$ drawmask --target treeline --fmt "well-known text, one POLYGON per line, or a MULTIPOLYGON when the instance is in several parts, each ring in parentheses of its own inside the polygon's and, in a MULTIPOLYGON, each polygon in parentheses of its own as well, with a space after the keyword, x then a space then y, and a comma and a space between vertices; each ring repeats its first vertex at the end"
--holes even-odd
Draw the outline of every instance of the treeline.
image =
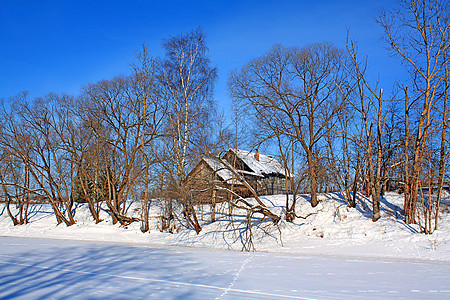
POLYGON ((151 198, 167 199, 165 219, 173 218, 172 201, 181 199, 186 212, 192 211, 183 183, 190 166, 205 146, 209 146, 214 126, 210 125, 214 114, 212 107, 212 93, 217 71, 211 67, 203 33, 198 30, 164 40, 165 58, 153 58, 145 46, 137 53, 131 76, 122 76, 85 86, 78 97, 50 94, 43 98, 27 99, 26 93, 22 93, 3 105, 1 121, 0 147, 1 151, 0 178, 9 213, 15 225, 27 222, 27 207, 31 201, 46 201, 51 204, 58 224, 63 223, 69 226, 75 223, 72 208, 75 201, 87 202, 95 222, 101 222, 99 214, 101 200, 106 202, 113 223, 127 224, 141 219, 143 232, 149 231, 148 208, 151 198), (138 199, 142 204, 142 216, 138 219, 125 216, 126 203, 131 199, 138 199), (8 205, 14 201, 19 207, 19 215, 13 215, 8 205))
POLYGON ((294 196, 292 203, 286 203, 286 220, 295 219, 295 196, 298 191, 308 191, 311 195, 311 204, 314 208, 318 203, 317 194, 330 188, 341 192, 350 207, 356 207, 356 192, 362 191, 372 199, 373 222, 380 218, 380 200, 386 190, 399 190, 405 197, 403 210, 406 224, 418 223, 424 233, 432 233, 438 226, 438 218, 444 183, 449 184, 448 164, 449 154, 448 110, 449 70, 449 2, 432 0, 422 1, 401 1, 399 10, 388 12, 381 10, 377 22, 383 30, 383 38, 387 43, 392 54, 401 60, 409 76, 406 81, 397 83, 392 94, 387 96, 376 83, 369 81, 367 59, 359 57, 357 45, 348 33, 346 49, 339 49, 329 44, 314 44, 300 48, 277 45, 264 55, 252 60, 242 68, 232 73, 229 80, 231 94, 239 111, 251 112, 256 145, 270 143, 278 151, 286 169, 297 175, 291 185, 294 196))
MULTIPOLYGON (((387 95, 367 74, 367 60, 358 53, 357 45, 348 33, 346 49, 340 49, 330 44, 313 44, 301 48, 276 45, 264 55, 254 59, 230 75, 228 85, 233 100, 234 116, 229 122, 214 109, 213 90, 218 71, 211 66, 204 34, 199 30, 166 39, 162 45, 166 53, 163 58, 152 57, 145 46, 137 53, 131 74, 85 86, 78 96, 50 94, 44 98, 28 99, 25 92, 3 103, 0 128, 0 181, 8 212, 15 225, 26 223, 28 207, 32 201, 47 201, 53 208, 57 222, 70 226, 76 222, 72 209, 75 201, 87 202, 95 222, 100 222, 100 202, 106 203, 113 222, 124 225, 140 220, 143 233, 149 230, 149 206, 152 198, 161 202, 161 230, 171 230, 174 217, 181 217, 198 232, 202 229, 195 210, 195 197, 186 179, 194 164, 204 155, 220 159, 221 151, 242 145, 268 149, 275 152, 287 171, 296 175, 287 183, 286 192, 295 195, 286 201, 286 221, 293 221, 297 216, 295 209, 296 194, 306 191, 311 194, 311 206, 319 204, 317 193, 331 189, 340 191, 350 207, 359 206, 356 195, 360 191, 372 199, 373 221, 380 219, 380 200, 386 190, 398 190, 405 194, 404 211, 405 223, 419 223, 423 232, 432 233, 437 227, 443 187, 449 184, 448 166, 449 154, 448 110, 449 12, 448 2, 434 0, 420 1, 410 0, 401 3, 401 9, 390 12, 381 11, 377 19, 392 54, 399 58, 410 76, 407 81, 396 83, 393 94, 387 95), (126 216, 127 201, 135 199, 142 205, 140 218, 126 216), (18 206, 18 213, 10 211, 11 202, 18 206)), ((258 205, 251 204, 230 191, 229 206, 246 209, 252 214, 261 213, 276 223, 281 217, 269 211, 254 192, 258 205)), ((238 174, 233 174, 238 181, 246 181, 238 174)))

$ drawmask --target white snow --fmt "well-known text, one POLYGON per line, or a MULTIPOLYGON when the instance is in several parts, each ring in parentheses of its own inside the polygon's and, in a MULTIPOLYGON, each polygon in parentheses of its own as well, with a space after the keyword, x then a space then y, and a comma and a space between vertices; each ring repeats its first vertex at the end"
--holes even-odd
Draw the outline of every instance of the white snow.
POLYGON ((204 157, 203 160, 210 166, 213 171, 215 171, 220 178, 229 184, 239 185, 243 185, 242 184, 239 180, 235 179, 233 174, 230 170, 230 168, 234 168, 230 165, 226 166, 221 162, 215 159, 207 157, 204 157))
POLYGON ((362 299, 413 299, 417 298, 440 299, 450 296, 448 263, 439 264, 427 262, 418 262, 320 257, 296 256, 273 253, 239 252, 177 247, 164 247, 92 242, 0 237, 0 298, 35 299, 132 299, 136 298, 155 299, 362 299))
POLYGON ((274 158, 267 155, 259 154, 259 162, 255 157, 255 152, 249 152, 244 150, 236 149, 228 150, 234 152, 239 158, 245 162, 249 168, 253 170, 253 172, 261 176, 261 175, 280 174, 284 176, 286 174, 290 174, 284 168, 281 163, 274 158))
MULTIPOLYGON (((361 198, 368 207, 364 211, 360 202, 356 209, 347 207, 343 199, 337 194, 319 194, 320 204, 312 209, 307 195, 299 196, 296 207, 296 214, 307 219, 297 218, 294 223, 282 222, 277 226, 273 226, 270 220, 261 220, 262 215, 254 215, 253 244, 258 251, 296 254, 371 257, 450 261, 450 223, 448 202, 443 201, 438 230, 431 235, 421 234, 418 225, 406 225, 401 218, 399 211, 402 206, 403 196, 390 192, 382 202, 381 209, 382 218, 376 222, 372 222, 369 199, 361 198)), ((203 229, 198 236, 193 229, 187 228, 183 220, 177 220, 176 225, 178 229, 174 234, 160 232, 160 203, 153 200, 150 211, 150 233, 141 233, 138 221, 126 227, 111 224, 111 219, 105 210, 100 210, 100 216, 104 221, 96 225, 86 204, 75 204, 74 210, 77 223, 67 228, 64 224, 57 225, 50 205, 36 205, 31 208, 29 224, 14 226, 7 214, 4 204, 0 204, 0 236, 23 237, 37 237, 94 241, 102 241, 203 247, 221 249, 242 250, 245 236, 244 212, 235 210, 232 220, 228 216, 228 203, 217 204, 216 213, 216 222, 210 223, 210 205, 197 206, 197 214, 203 229)), ((260 197, 274 213, 283 214, 286 198, 285 194, 260 197)), ((126 212, 139 218, 140 203, 131 203, 126 212)))
MULTIPOLYGON (((68 295, 77 298, 102 298, 116 295, 119 290, 129 296, 153 295, 157 298, 254 298, 271 299, 283 296, 303 299, 400 298, 450 298, 450 236, 449 199, 444 199, 438 229, 431 235, 421 234, 417 225, 405 225, 399 213, 404 197, 395 193, 388 193, 382 203, 382 218, 372 223, 369 199, 361 198, 356 209, 348 208, 339 194, 321 194, 319 206, 312 208, 306 194, 299 197, 296 208, 297 215, 305 218, 297 218, 294 223, 281 222, 277 227, 257 214, 253 218, 252 241, 257 253, 244 253, 212 249, 242 250, 246 237, 244 212, 235 210, 231 221, 226 203, 217 205, 216 222, 210 223, 210 206, 196 207, 202 230, 198 236, 193 229, 186 227, 183 220, 176 220, 177 231, 173 234, 160 232, 160 203, 154 200, 151 206, 150 233, 141 233, 137 222, 125 227, 111 224, 111 219, 105 211, 101 211, 102 222, 95 225, 86 204, 78 204, 74 207, 77 224, 67 227, 62 224, 57 226, 50 205, 32 206, 29 224, 14 227, 6 212, 4 203, 0 207, 0 298, 30 296, 34 298, 62 298, 68 295), (15 284, 19 281, 31 284, 28 291, 15 284), (161 263, 162 252, 176 255, 168 255, 169 263, 161 263), (31 276, 29 280, 20 281, 20 275, 31 276), (79 291, 84 283, 87 292, 79 291), (79 241, 94 241, 97 243, 83 243, 79 241), (189 250, 178 246, 190 246, 189 250), (59 290, 55 285, 65 286, 59 290), (368 206, 364 211, 362 203, 368 206), (42 239, 22 239, 26 237, 42 239), (71 240, 60 241, 46 239, 71 240)), ((282 214, 286 199, 284 195, 261 197, 274 213, 282 214)), ((132 203, 127 214, 139 216, 138 203, 132 203)))

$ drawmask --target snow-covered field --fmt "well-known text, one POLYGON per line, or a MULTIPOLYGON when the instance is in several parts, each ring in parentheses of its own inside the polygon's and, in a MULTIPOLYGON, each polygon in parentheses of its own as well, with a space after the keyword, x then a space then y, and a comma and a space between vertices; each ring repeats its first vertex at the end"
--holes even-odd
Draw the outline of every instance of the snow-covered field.
POLYGON ((322 256, 298 256, 274 253, 244 252, 176 247, 139 246, 122 243, 106 243, 60 240, 14 238, 0 237, 0 298, 35 299, 308 299, 442 299, 450 297, 449 262, 441 263, 379 259, 337 258, 322 256))
MULTIPOLYGON (((106 212, 102 212, 103 223, 95 224, 86 205, 79 204, 75 206, 77 224, 70 227, 63 225, 56 226, 56 221, 50 207, 44 204, 33 207, 30 214, 30 224, 13 226, 2 203, 0 212, 0 298, 49 298, 64 298, 68 296, 75 298, 123 298, 138 297, 211 299, 216 298, 298 298, 302 299, 401 298, 450 298, 450 224, 448 198, 444 202, 438 230, 431 235, 419 234, 419 227, 406 225, 401 219, 399 212, 403 200, 400 195, 391 192, 382 201, 382 219, 372 223, 370 208, 363 210, 360 202, 357 209, 348 208, 337 194, 320 194, 321 202, 316 208, 311 208, 306 196, 300 198, 296 208, 297 214, 305 218, 297 218, 294 223, 281 222, 278 226, 271 225, 270 221, 262 221, 257 217, 253 220, 252 241, 257 252, 222 251, 223 249, 242 250, 246 235, 244 220, 246 216, 235 210, 232 221, 227 215, 227 206, 219 207, 216 222, 211 223, 208 205, 198 210, 203 230, 198 234, 180 221, 174 234, 159 231, 158 202, 152 202, 150 232, 141 233, 137 222, 125 227, 112 224, 106 212)), ((282 213, 285 195, 263 197, 273 212, 282 213)), ((131 205, 128 210, 129 215, 137 214, 136 206, 131 205)))
MULTIPOLYGON (((399 212, 403 199, 400 195, 391 192, 382 202, 382 218, 375 223, 371 221, 370 203, 366 202, 367 207, 364 211, 360 202, 356 209, 348 208, 337 194, 320 194, 321 201, 315 209, 311 207, 305 196, 299 199, 296 209, 297 215, 308 218, 297 218, 294 223, 281 222, 278 226, 273 226, 269 220, 261 222, 258 218, 254 218, 253 243, 257 251, 309 255, 323 255, 332 256, 409 259, 450 261, 450 213, 444 202, 438 230, 431 235, 420 234, 418 225, 406 225, 401 218, 399 212)), ((203 218, 199 208, 197 212, 203 229, 198 236, 193 229, 187 228, 183 222, 177 222, 178 232, 172 234, 159 231, 160 223, 158 205, 155 201, 151 206, 150 217, 150 233, 141 233, 138 221, 126 227, 111 224, 111 220, 107 213, 102 211, 103 222, 95 224, 86 205, 78 203, 75 208, 76 225, 67 228, 64 224, 56 226, 56 220, 49 205, 40 205, 32 208, 30 215, 30 224, 17 226, 13 226, 6 212, 4 204, 0 204, 0 235, 15 237, 39 237, 57 239, 120 242, 159 245, 177 245, 219 249, 242 250, 246 233, 242 222, 245 215, 235 211, 233 215, 233 221, 227 216, 228 208, 225 204, 218 210, 216 222, 210 223, 209 206, 204 206, 203 218)), ((262 197, 273 212, 280 214, 285 203, 285 195, 262 197)), ((135 207, 131 205, 127 214, 139 216, 135 207)))

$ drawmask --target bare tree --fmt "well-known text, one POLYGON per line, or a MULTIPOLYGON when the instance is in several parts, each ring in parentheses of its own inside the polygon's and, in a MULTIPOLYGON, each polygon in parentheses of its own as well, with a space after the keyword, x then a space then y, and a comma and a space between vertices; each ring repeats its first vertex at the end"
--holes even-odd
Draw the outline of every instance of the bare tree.
MULTIPOLYGON (((1 154, 0 158, 1 164, 0 179, 0 183, 2 186, 3 197, 6 202, 6 210, 14 225, 14 226, 28 223, 28 209, 30 202, 30 176, 27 165, 26 163, 11 152, 12 148, 9 146, 15 142, 10 134, 11 125, 11 121, 15 116, 4 107, 6 106, 2 106, 1 114, 0 133, 0 148, 1 154), (15 204, 17 214, 11 209, 11 204, 15 204)), ((28 93, 24 92, 17 95, 15 98, 26 100, 27 94, 28 93)), ((27 135, 19 138, 27 139, 27 135)))
POLYGON ((366 196, 371 195, 373 212, 372 221, 377 221, 380 217, 380 203, 383 192, 383 188, 387 180, 387 170, 393 166, 386 166, 382 159, 392 150, 392 145, 383 140, 386 130, 386 125, 388 114, 386 109, 384 109, 383 90, 377 93, 377 85, 372 86, 368 81, 365 74, 366 66, 366 61, 358 61, 358 51, 356 43, 348 36, 346 48, 352 62, 352 67, 348 71, 350 75, 355 79, 356 85, 357 96, 354 101, 350 102, 354 109, 359 112, 361 120, 361 125, 359 139, 356 141, 358 145, 363 147, 365 151, 366 173, 365 183, 366 185, 366 196))
POLYGON ((357 180, 359 172, 361 158, 360 151, 361 146, 356 143, 356 148, 358 148, 358 154, 356 157, 356 166, 353 171, 355 175, 353 181, 351 180, 352 170, 352 155, 351 150, 353 139, 351 124, 355 121, 349 113, 348 107, 345 107, 337 117, 338 121, 334 127, 329 129, 326 136, 327 146, 327 157, 332 175, 331 177, 335 184, 339 189, 349 207, 356 207, 355 197, 352 197, 351 192, 352 188, 357 180))
POLYGON ((106 165, 101 167, 107 192, 104 198, 114 223, 120 222, 123 226, 139 219, 126 216, 126 203, 144 169, 140 165, 139 158, 142 154, 142 131, 144 126, 142 112, 143 101, 136 96, 131 88, 131 78, 118 77, 109 81, 102 81, 96 84, 92 84, 86 87, 82 99, 84 104, 86 120, 90 122, 91 129, 94 133, 97 146, 101 151, 106 165))
POLYGON ((171 156, 170 164, 166 167, 170 180, 169 189, 173 192, 168 206, 172 207, 171 199, 177 199, 181 200, 187 220, 199 232, 201 228, 197 220, 195 210, 188 197, 188 190, 184 184, 187 168, 197 157, 195 155, 196 151, 191 148, 193 136, 192 132, 206 127, 208 123, 208 113, 212 106, 211 98, 214 84, 217 74, 216 68, 211 68, 205 36, 199 29, 191 32, 167 39, 163 44, 166 56, 162 64, 160 79, 162 83, 165 97, 170 104, 168 111, 168 134, 171 140, 170 146, 167 152, 171 156))
POLYGON ((160 83, 157 79, 157 63, 155 59, 150 56, 149 51, 144 44, 140 51, 136 52, 137 62, 132 65, 133 74, 131 78, 131 95, 135 100, 133 110, 137 117, 137 121, 141 124, 137 133, 140 137, 140 152, 143 163, 142 168, 142 174, 140 177, 140 183, 143 187, 141 203, 142 203, 141 226, 141 231, 146 233, 149 229, 149 216, 150 194, 153 185, 155 170, 155 166, 162 161, 158 151, 159 146, 158 142, 162 135, 162 127, 167 109, 167 105, 160 96, 161 90, 160 83))
MULTIPOLYGON (((62 135, 66 133, 68 122, 64 103, 71 102, 73 98, 65 95, 50 94, 44 98, 38 98, 28 103, 27 99, 22 99, 12 104, 12 111, 7 125, 2 133, 2 144, 3 150, 8 152, 16 160, 24 164, 29 176, 26 182, 20 183, 19 188, 25 190, 36 198, 48 200, 53 208, 58 224, 63 222, 69 226, 75 224, 72 208, 73 204, 75 170, 73 158, 70 154, 64 151, 62 135)), ((18 185, 17 181, 11 184, 18 185)))
POLYGON ((273 48, 265 55, 251 61, 240 70, 232 73, 229 80, 229 85, 232 96, 235 100, 244 102, 252 113, 256 123, 257 128, 262 128, 260 132, 268 132, 262 141, 274 138, 281 134, 294 139, 301 147, 306 157, 311 197, 311 204, 314 208, 318 203, 317 194, 318 193, 321 155, 320 150, 322 140, 335 116, 341 109, 346 100, 348 93, 345 75, 343 71, 342 63, 345 59, 342 51, 328 44, 314 44, 303 48, 292 47, 288 48, 278 45, 273 48), (273 130, 276 123, 277 129, 273 130))
POLYGON ((448 108, 448 102, 449 78, 449 63, 447 59, 449 53, 445 52, 444 55, 445 64, 445 68, 444 89, 442 93, 442 123, 441 136, 439 164, 439 171, 437 189, 437 196, 435 208, 435 223, 434 230, 437 230, 438 226, 438 221, 439 209, 441 201, 445 175, 446 163, 450 155, 447 144, 445 143, 449 141, 448 132, 448 125, 450 118, 450 114, 448 108))
MULTIPOLYGON (((403 0, 400 9, 387 12, 381 9, 378 21, 384 32, 384 37, 394 54, 400 57, 407 67, 411 77, 411 89, 407 98, 412 100, 407 108, 408 113, 417 109, 418 114, 415 119, 413 131, 415 135, 411 165, 411 175, 408 179, 409 187, 404 190, 411 194, 405 194, 404 210, 406 223, 416 223, 416 214, 417 198, 421 184, 421 179, 425 150, 431 134, 437 126, 433 121, 433 113, 440 98, 437 92, 444 83, 447 75, 444 69, 448 62, 448 44, 450 26, 448 2, 439 0, 403 0)), ((413 125, 410 121, 408 125, 413 125)))

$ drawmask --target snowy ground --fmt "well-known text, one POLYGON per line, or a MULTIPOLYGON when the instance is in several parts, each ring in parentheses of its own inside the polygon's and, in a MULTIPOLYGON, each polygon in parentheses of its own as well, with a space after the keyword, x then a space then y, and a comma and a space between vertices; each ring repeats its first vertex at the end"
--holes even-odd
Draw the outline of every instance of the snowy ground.
MULTIPOLYGON (((281 222, 278 226, 273 226, 269 220, 261 222, 260 216, 255 215, 252 240, 255 249, 259 251, 305 255, 322 255, 344 257, 357 257, 450 261, 450 213, 448 208, 449 198, 442 205, 443 210, 439 222, 439 229, 431 235, 423 235, 417 225, 410 226, 404 223, 399 213, 403 198, 395 193, 390 193, 382 202, 382 218, 375 223, 371 221, 370 203, 365 200, 366 210, 362 209, 363 205, 359 201, 356 209, 348 208, 340 197, 335 194, 320 195, 321 201, 316 208, 312 208, 306 196, 299 198, 296 210, 297 214, 307 219, 297 218, 294 223, 281 222)), ((219 249, 240 250, 244 248, 246 233, 243 213, 235 211, 232 222, 227 215, 228 209, 226 205, 218 206, 217 221, 211 224, 209 206, 203 206, 203 215, 199 206, 197 211, 203 229, 198 236, 193 229, 187 228, 183 222, 177 222, 177 232, 173 234, 159 231, 160 222, 158 204, 154 202, 151 207, 150 233, 141 233, 139 229, 140 224, 136 222, 125 228, 111 224, 111 220, 107 213, 102 211, 103 222, 95 224, 86 205, 78 203, 75 208, 75 218, 78 223, 68 228, 63 224, 57 226, 53 212, 49 205, 41 205, 33 207, 30 214, 30 225, 13 226, 6 212, 4 204, 0 204, 0 236, 29 237, 40 237, 56 239, 120 242, 159 245, 177 245, 219 249)), ((282 214, 285 196, 279 195, 262 198, 275 213, 282 214)), ((127 213, 139 217, 136 207, 131 205, 127 213)))
POLYGON ((0 237, 0 298, 37 299, 131 299, 135 298, 156 299, 363 299, 442 299, 450 297, 450 262, 407 261, 359 258, 337 258, 322 256, 298 256, 274 253, 244 252, 178 247, 163 247, 78 241, 0 237))
MULTIPOLYGON (((64 298, 68 296, 75 298, 121 298, 138 297, 211 299, 216 298, 260 298, 267 299, 292 297, 312 299, 391 298, 450 298, 450 228, 449 197, 443 201, 438 230, 431 235, 422 234, 418 225, 407 226, 400 217, 403 197, 392 192, 382 200, 382 218, 372 223, 368 199, 360 199, 356 209, 348 208, 338 194, 320 194, 321 203, 315 208, 311 208, 307 195, 300 198, 296 207, 297 214, 306 218, 297 218, 294 223, 281 222, 277 227, 256 215, 253 220, 252 235, 253 245, 257 252, 245 253, 225 250, 243 250, 246 234, 243 212, 234 211, 232 220, 227 216, 228 206, 218 206, 217 222, 211 224, 209 206, 196 208, 203 228, 199 236, 181 220, 176 221, 176 233, 160 232, 159 203, 154 201, 151 206, 150 232, 140 233, 138 221, 126 227, 114 226, 106 212, 102 211, 103 222, 95 224, 86 205, 78 203, 74 209, 77 223, 70 227, 57 225, 51 209, 48 205, 39 205, 31 207, 30 224, 13 226, 4 205, 0 203, 0 298, 49 298, 64 298)), ((263 197, 263 199, 274 213, 282 214, 285 196, 263 197)), ((128 208, 128 215, 138 215, 137 203, 128 208)))

